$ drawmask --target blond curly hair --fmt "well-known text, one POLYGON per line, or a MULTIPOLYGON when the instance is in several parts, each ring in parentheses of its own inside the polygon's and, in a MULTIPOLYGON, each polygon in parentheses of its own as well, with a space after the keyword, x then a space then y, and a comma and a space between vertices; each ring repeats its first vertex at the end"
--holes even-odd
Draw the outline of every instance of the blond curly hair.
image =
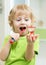
POLYGON ((26 5, 24 4, 20 5, 18 5, 12 8, 9 14, 8 18, 10 26, 12 25, 12 21, 16 18, 15 17, 17 10, 19 11, 20 10, 25 11, 23 10, 27 10, 29 13, 29 15, 33 23, 35 20, 35 18, 32 12, 32 9, 26 5))

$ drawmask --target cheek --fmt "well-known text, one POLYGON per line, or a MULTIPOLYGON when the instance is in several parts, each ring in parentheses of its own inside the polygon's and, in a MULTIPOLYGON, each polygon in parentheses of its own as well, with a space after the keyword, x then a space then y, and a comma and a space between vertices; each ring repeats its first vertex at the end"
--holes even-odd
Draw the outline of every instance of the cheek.
POLYGON ((15 23, 14 24, 14 28, 15 32, 18 32, 19 28, 19 24, 15 23))
POLYGON ((19 25, 18 21, 17 23, 16 21, 14 24, 14 27, 18 27, 19 25))
POLYGON ((27 22, 27 26, 31 26, 33 24, 31 22, 27 22))

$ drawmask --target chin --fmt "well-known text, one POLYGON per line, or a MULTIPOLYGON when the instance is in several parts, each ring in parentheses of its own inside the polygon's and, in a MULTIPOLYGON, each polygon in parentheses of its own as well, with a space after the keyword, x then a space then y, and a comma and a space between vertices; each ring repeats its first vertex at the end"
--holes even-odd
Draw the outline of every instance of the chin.
POLYGON ((28 33, 22 33, 24 34, 20 34, 20 36, 24 36, 28 33))

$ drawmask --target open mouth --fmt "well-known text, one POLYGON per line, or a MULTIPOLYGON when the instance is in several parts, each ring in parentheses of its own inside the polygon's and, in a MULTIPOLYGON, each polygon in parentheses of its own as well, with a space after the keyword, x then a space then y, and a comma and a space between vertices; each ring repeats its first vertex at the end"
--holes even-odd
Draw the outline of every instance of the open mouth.
POLYGON ((21 32, 22 31, 26 30, 26 27, 20 27, 21 32))

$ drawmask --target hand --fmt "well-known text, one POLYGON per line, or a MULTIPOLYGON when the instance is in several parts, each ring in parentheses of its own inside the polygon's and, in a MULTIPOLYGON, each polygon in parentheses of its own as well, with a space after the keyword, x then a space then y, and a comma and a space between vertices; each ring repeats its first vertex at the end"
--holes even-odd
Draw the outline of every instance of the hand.
POLYGON ((28 29, 29 35, 28 33, 27 38, 28 42, 34 42, 37 38, 38 35, 36 34, 34 34, 35 28, 34 26, 29 26, 28 29))
POLYGON ((18 34, 20 33, 14 33, 12 30, 10 33, 11 38, 12 37, 17 41, 18 40, 20 35, 18 34))
POLYGON ((27 37, 26 35, 28 43, 32 43, 35 42, 36 38, 37 40, 38 35, 37 34, 33 35, 35 34, 27 34, 27 37))

